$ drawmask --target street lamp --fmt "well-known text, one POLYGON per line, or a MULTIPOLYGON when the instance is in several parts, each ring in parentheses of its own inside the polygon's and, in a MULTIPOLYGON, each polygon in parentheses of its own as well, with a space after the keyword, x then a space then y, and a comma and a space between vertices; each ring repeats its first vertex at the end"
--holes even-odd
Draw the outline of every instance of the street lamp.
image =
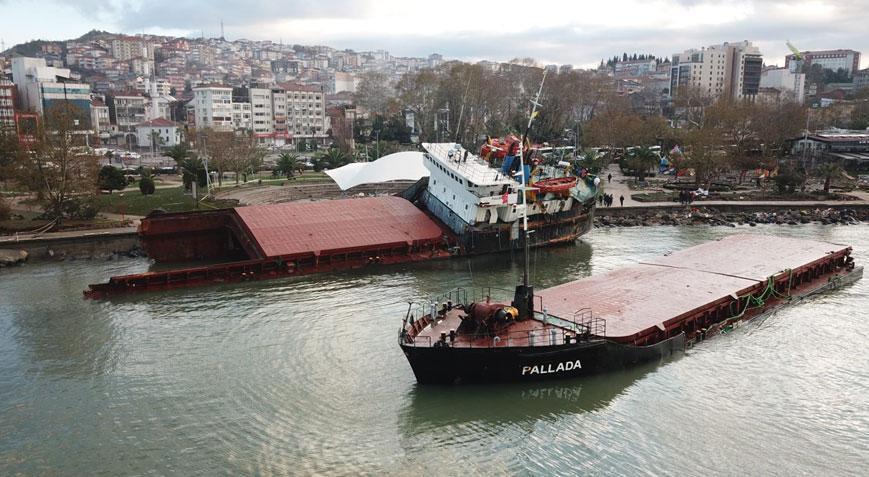
POLYGON ((375 130, 376 141, 376 145, 375 160, 378 159, 379 159, 379 135, 380 131, 379 130, 375 130))

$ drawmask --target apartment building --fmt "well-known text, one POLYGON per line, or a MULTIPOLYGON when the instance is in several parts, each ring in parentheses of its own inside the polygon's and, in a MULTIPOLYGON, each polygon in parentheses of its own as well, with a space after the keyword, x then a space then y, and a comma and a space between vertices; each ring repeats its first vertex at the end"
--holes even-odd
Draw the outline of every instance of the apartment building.
POLYGON ((15 84, 4 76, 0 76, 0 129, 11 128, 15 128, 15 84))
POLYGON ((698 90, 708 96, 737 99, 756 96, 759 87, 763 64, 762 56, 758 48, 747 41, 736 43, 726 43, 698 49, 692 49, 673 54, 670 72, 670 87, 671 95, 676 96, 686 89, 698 90))
POLYGON ((282 88, 286 91, 287 103, 287 129, 290 138, 312 140, 323 143, 327 136, 326 132, 329 128, 329 119, 325 112, 325 96, 322 87, 313 85, 291 84, 284 84, 282 88))
POLYGON ((148 120, 146 111, 149 100, 142 94, 135 92, 120 92, 107 94, 107 99, 111 121, 115 126, 115 132, 122 134, 136 133, 136 125, 148 120))
POLYGON ((225 86, 200 86, 193 89, 194 97, 192 101, 195 112, 195 123, 198 128, 211 128, 225 130, 229 130, 234 129, 233 118, 234 113, 233 100, 233 88, 225 86))

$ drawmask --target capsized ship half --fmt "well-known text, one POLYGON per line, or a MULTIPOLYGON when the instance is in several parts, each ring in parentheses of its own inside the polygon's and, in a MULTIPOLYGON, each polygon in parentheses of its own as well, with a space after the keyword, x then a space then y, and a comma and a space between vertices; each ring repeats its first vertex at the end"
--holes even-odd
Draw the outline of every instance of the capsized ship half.
POLYGON ((484 157, 474 154, 455 143, 424 143, 424 165, 430 172, 427 186, 418 199, 418 203, 457 235, 457 242, 463 253, 478 254, 521 249, 524 245, 524 235, 520 230, 523 208, 520 192, 523 180, 527 179, 532 188, 527 195, 527 215, 530 228, 534 230, 528 237, 530 247, 572 242, 591 229, 600 179, 589 172, 576 160, 564 161, 556 157, 536 156, 529 165, 520 168, 517 148, 520 142, 518 138, 507 138, 499 149, 490 142, 483 146, 484 157))

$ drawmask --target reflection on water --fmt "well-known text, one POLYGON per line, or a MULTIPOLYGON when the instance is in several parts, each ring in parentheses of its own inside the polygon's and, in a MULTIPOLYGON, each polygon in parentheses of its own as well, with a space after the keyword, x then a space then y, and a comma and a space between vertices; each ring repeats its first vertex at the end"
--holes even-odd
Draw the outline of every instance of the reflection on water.
POLYGON ((554 420, 563 415, 575 415, 603 408, 637 380, 656 368, 660 363, 654 362, 626 370, 582 378, 531 383, 516 383, 491 385, 433 386, 414 385, 408 392, 408 405, 399 415, 400 427, 405 438, 411 438, 420 433, 425 433, 441 427, 474 421, 487 425, 497 425, 514 422, 545 420, 554 420))
MULTIPOLYGON (((522 385, 419 387, 395 339, 409 299, 424 299, 458 286, 511 288, 521 278, 521 263, 504 254, 385 267, 377 274, 359 270, 282 280, 242 283, 118 297, 108 301, 82 300, 81 290, 112 275, 146 272, 150 265, 145 259, 34 264, 0 272, 0 475, 429 474, 734 474, 741 473, 837 475, 869 467, 869 330, 864 322, 869 303, 869 279, 822 296, 698 346, 671 362, 585 379, 522 385)), ((606 271, 737 231, 815 238, 854 245, 858 263, 869 260, 869 227, 794 227, 597 229, 575 245, 532 251, 532 277, 539 288, 606 271)))

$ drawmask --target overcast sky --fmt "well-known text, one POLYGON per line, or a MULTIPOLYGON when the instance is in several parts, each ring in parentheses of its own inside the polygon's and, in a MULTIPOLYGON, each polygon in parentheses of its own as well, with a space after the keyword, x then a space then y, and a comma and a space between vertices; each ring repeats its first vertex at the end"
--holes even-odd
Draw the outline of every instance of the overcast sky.
MULTIPOLYGON (((433 52, 464 60, 507 60, 517 57, 532 57, 543 63, 571 64, 582 67, 595 66, 601 59, 625 52, 649 53, 664 57, 685 49, 732 41, 751 40, 761 48, 766 63, 783 65, 787 39, 803 50, 850 48, 869 54, 869 0, 731 0, 576 0, 492 1, 468 0, 287 0, 283 1, 187 0, 0 0, 0 38, 9 46, 33 39, 61 40, 77 37, 92 29, 133 34, 141 32, 183 36, 219 36, 220 20, 224 21, 227 40, 242 38, 304 44, 318 44, 358 50, 386 49, 396 56, 425 56, 433 52)), ((862 67, 869 65, 869 58, 862 58, 862 67)))

